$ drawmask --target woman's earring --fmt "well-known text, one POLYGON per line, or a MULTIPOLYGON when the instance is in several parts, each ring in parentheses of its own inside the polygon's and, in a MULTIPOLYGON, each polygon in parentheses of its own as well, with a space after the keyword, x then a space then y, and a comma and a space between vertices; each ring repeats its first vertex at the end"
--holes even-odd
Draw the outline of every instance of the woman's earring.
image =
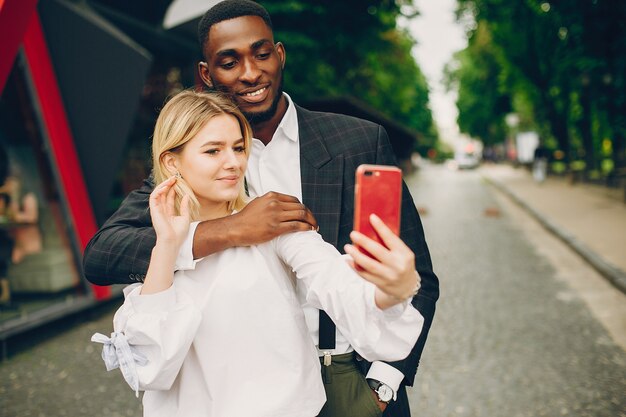
POLYGON ((182 176, 179 171, 176 171, 175 175, 174 175, 177 180, 183 179, 182 178, 182 176))

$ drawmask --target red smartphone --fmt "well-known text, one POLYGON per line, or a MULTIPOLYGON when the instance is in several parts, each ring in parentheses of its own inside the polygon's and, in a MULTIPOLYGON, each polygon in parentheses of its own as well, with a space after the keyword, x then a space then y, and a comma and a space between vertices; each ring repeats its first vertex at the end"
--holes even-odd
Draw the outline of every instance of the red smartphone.
MULTIPOLYGON (((356 170, 355 193, 354 226, 355 230, 384 245, 381 239, 371 225, 369 220, 370 214, 375 214, 398 236, 400 228, 402 182, 402 173, 400 169, 394 166, 372 165, 360 165, 356 170)), ((366 255, 371 256, 365 249, 359 248, 366 255)))

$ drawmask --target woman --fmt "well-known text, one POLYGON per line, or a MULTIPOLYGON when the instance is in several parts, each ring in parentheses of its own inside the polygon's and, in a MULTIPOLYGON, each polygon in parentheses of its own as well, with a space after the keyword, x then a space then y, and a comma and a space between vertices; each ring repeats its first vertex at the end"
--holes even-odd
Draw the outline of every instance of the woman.
POLYGON ((211 93, 184 91, 166 103, 157 121, 153 141, 155 188, 150 198, 150 211, 157 238, 144 284, 127 287, 125 301, 114 317, 114 332, 110 340, 96 334, 93 340, 108 344, 102 352, 109 370, 120 364, 126 380, 136 390, 146 390, 143 400, 145 416, 273 416, 316 416, 325 401, 317 352, 309 336, 302 310, 295 293, 295 285, 305 286, 308 303, 327 312, 358 353, 368 360, 398 360, 408 355, 421 330, 423 318, 406 300, 413 294, 419 279, 412 265, 412 253, 376 218, 372 222, 393 252, 359 235, 355 241, 379 258, 387 258, 394 268, 366 257, 350 246, 347 250, 366 271, 363 275, 383 286, 378 270, 385 267, 389 277, 383 291, 360 277, 349 267, 340 254, 314 231, 289 234, 260 245, 230 248, 197 261, 194 269, 173 272, 178 250, 186 239, 192 239, 197 222, 227 216, 245 205, 244 178, 252 132, 242 113, 227 99, 211 93), (297 283, 292 280, 291 270, 297 275, 297 283))

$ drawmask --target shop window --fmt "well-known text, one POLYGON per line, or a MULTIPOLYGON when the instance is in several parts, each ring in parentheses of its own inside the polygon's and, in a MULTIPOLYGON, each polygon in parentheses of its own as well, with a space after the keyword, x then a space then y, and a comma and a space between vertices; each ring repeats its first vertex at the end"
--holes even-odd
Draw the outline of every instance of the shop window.
POLYGON ((17 318, 25 320, 48 307, 61 301, 68 304, 88 293, 77 267, 77 260, 58 188, 46 145, 41 134, 23 74, 18 59, 0 97, 0 326, 17 318))

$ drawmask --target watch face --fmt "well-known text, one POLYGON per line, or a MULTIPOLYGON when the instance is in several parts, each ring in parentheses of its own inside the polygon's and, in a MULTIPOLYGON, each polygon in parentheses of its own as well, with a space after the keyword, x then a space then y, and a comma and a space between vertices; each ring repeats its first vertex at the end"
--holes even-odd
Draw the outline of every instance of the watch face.
POLYGON ((378 389, 377 392, 379 396, 379 399, 384 402, 389 402, 392 400, 393 396, 393 390, 388 386, 384 384, 381 384, 378 389))

